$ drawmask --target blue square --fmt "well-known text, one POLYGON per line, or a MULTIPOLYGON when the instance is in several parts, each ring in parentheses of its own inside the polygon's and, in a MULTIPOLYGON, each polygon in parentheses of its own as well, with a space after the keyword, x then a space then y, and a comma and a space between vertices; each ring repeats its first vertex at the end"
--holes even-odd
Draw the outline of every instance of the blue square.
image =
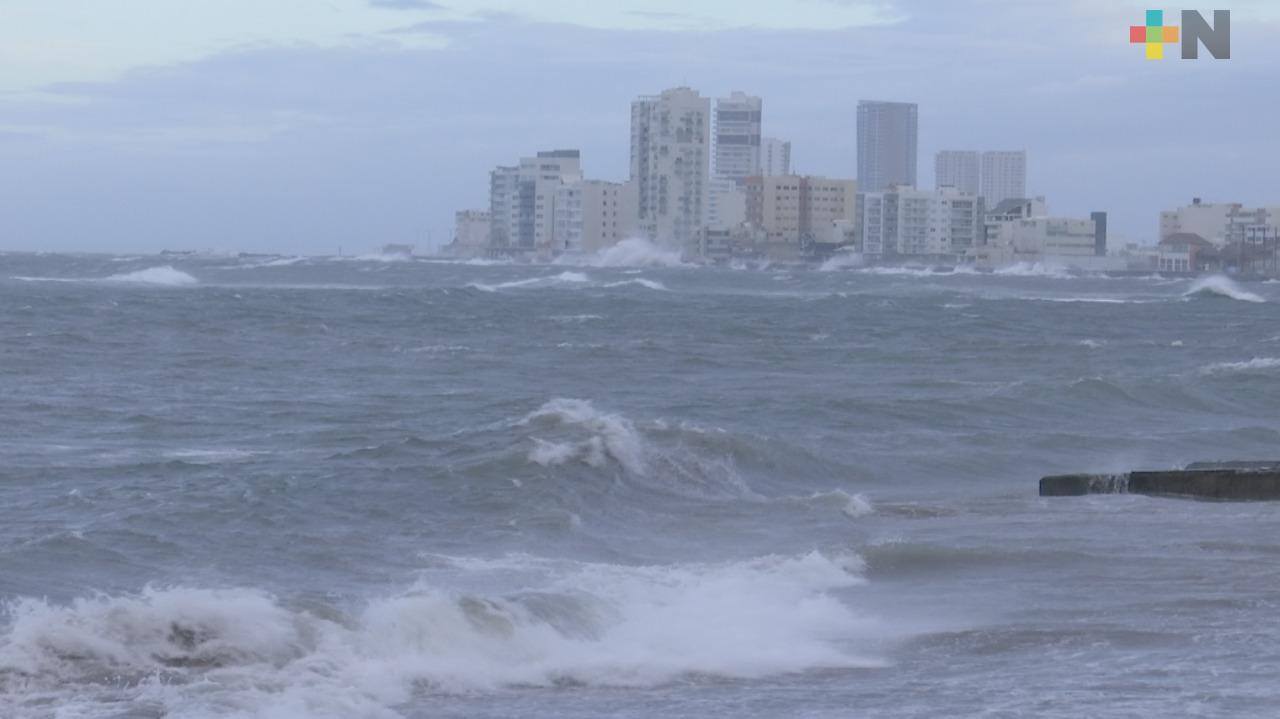
POLYGON ((1163 25, 1163 10, 1146 10, 1146 25, 1149 27, 1157 27, 1163 25))

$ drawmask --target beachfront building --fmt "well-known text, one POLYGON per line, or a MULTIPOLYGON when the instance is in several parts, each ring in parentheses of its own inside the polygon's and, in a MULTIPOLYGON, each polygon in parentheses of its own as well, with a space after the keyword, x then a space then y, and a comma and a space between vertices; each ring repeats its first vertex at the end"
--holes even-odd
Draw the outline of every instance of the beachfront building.
POLYGON ((534 157, 522 158, 518 165, 497 167, 491 174, 490 193, 490 249, 497 254, 530 256, 547 254, 552 250, 555 224, 555 201, 559 188, 564 184, 581 180, 580 154, 578 150, 551 150, 537 153, 534 157))
POLYGON ((706 198, 710 173, 710 149, 711 103, 687 86, 667 90, 656 96, 643 96, 632 103, 631 129, 630 178, 637 188, 638 229, 651 240, 665 248, 682 250, 691 245, 706 216, 706 198))
POLYGON ((819 246, 830 244, 834 225, 838 221, 854 222, 856 215, 857 181, 815 176, 783 175, 750 177, 745 182, 747 224, 760 231, 765 254, 774 259, 789 260, 812 256, 819 246))
POLYGON ((488 254, 491 230, 491 214, 488 210, 471 209, 459 211, 455 214, 455 231, 453 241, 447 246, 446 251, 453 256, 471 258, 484 256, 488 254))
POLYGON ((1041 265, 1054 268, 1094 271, 1125 268, 1124 260, 1110 261, 1107 256, 1107 218, 1105 212, 1093 212, 1089 219, 1030 214, 1043 209, 1043 201, 1015 199, 1001 204, 987 221, 984 243, 972 249, 970 254, 976 266, 983 269, 994 269, 1014 265, 1041 265))
POLYGON ((923 191, 905 186, 896 186, 885 192, 862 193, 859 197, 857 218, 862 254, 872 261, 902 259, 939 262, 951 262, 977 244, 982 236, 983 220, 982 200, 975 195, 960 192, 953 187, 947 186, 936 192, 923 191))
POLYGON ((1181 233, 1197 235, 1219 247, 1231 244, 1261 244, 1280 234, 1280 206, 1246 208, 1240 203, 1206 203, 1194 197, 1191 204, 1160 213, 1159 240, 1181 233))
POLYGON ((611 247, 634 234, 636 225, 636 208, 635 185, 629 182, 620 183, 597 180, 578 180, 563 184, 557 190, 555 206, 555 229, 552 255, 580 253, 589 254, 611 247))

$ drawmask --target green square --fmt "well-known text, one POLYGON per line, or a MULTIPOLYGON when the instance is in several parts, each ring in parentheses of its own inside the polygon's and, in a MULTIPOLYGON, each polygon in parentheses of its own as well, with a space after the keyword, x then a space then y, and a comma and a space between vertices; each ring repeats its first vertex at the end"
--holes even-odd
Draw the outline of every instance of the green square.
POLYGON ((1146 39, 1148 43, 1162 43, 1164 40, 1164 27, 1157 27, 1147 26, 1147 32, 1146 39))

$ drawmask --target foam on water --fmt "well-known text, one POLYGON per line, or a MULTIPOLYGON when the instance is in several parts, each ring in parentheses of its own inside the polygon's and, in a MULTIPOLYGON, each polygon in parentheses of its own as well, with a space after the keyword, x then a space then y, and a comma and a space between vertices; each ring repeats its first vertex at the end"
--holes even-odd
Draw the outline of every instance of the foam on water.
POLYGON ((556 260, 558 264, 580 265, 605 268, 614 267, 680 267, 688 265, 681 258, 680 251, 663 249, 646 239, 637 237, 623 240, 611 247, 602 250, 593 255, 582 257, 566 256, 556 260))
POLYGON ((1214 275, 1198 279, 1183 295, 1187 298, 1223 298, 1255 303, 1265 302, 1264 298, 1256 294, 1243 289, 1230 279, 1222 275, 1214 275))
POLYGON ((1041 277, 1059 279, 1073 279, 1072 275, 1066 272, 1062 268, 1037 262, 1028 264, 1024 262, 994 270, 994 274, 1005 276, 1032 277, 1041 277))
POLYGON ((13 604, 0 631, 0 707, 6 716, 34 716, 50 702, 77 716, 141 705, 173 718, 218 715, 289 717, 400 716, 392 709, 425 694, 486 691, 507 687, 572 685, 652 687, 690 676, 753 678, 820 668, 881 666, 867 650, 880 630, 831 593, 850 590, 862 582, 860 557, 812 553, 796 556, 769 556, 731 563, 646 566, 549 562, 520 556, 462 566, 469 573, 501 573, 513 569, 542 578, 527 589, 499 596, 443 590, 427 577, 405 593, 371 600, 350 613, 330 607, 293 606, 259 590, 147 589, 137 595, 88 597, 62 606, 28 598, 13 604))
POLYGON ((834 254, 820 265, 818 269, 823 272, 828 272, 860 267, 864 264, 864 260, 861 254, 846 252, 840 252, 834 254))
POLYGON ((539 287, 551 287, 586 283, 591 280, 587 275, 577 272, 565 271, 557 275, 510 281, 493 285, 475 282, 466 284, 467 287, 487 292, 495 292, 506 289, 534 288, 539 287))
POLYGON ((1211 364, 1201 369, 1204 374, 1212 374, 1259 371, 1280 368, 1280 358, 1266 357, 1256 357, 1248 361, 1232 362, 1223 362, 1211 364))
POLYGON ((653 290, 662 291, 666 291, 667 287, 660 282, 643 278, 637 278, 629 280, 607 283, 603 286, 611 288, 630 286, 638 286, 653 290))
POLYGON ((105 280, 114 282, 144 284, 167 286, 188 286, 198 284, 198 280, 190 274, 178 270, 171 266, 159 266, 110 276, 105 280))

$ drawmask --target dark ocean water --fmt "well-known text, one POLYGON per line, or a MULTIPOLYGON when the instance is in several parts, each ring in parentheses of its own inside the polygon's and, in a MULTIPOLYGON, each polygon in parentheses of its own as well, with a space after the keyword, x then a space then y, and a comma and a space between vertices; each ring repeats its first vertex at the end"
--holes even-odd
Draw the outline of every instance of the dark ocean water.
POLYGON ((1108 496, 1046 500, 1035 495, 1043 474, 1175 466, 1196 460, 1280 458, 1280 285, 1153 278, 1078 278, 1028 268, 1003 275, 666 267, 550 267, 340 259, 0 255, 0 717, 621 717, 1262 716, 1280 707, 1280 506, 1108 496))

